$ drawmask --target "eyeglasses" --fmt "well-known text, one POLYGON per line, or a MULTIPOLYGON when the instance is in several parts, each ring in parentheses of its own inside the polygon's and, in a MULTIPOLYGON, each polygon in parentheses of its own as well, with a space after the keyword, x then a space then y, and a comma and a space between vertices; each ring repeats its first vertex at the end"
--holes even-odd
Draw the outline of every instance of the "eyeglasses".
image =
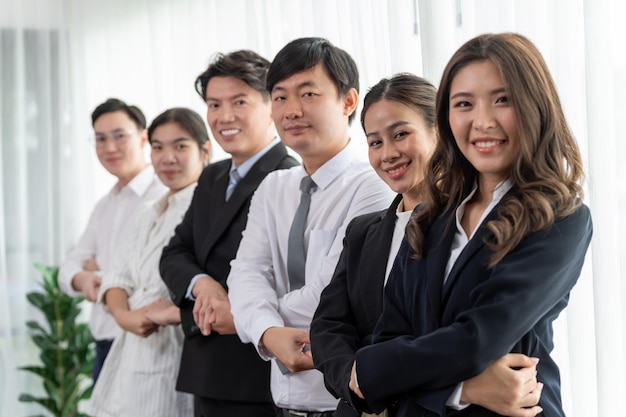
POLYGON ((108 136, 114 141, 114 143, 119 145, 125 143, 128 137, 139 132, 138 130, 116 130, 109 133, 96 133, 94 140, 96 148, 103 148, 106 144, 108 136))

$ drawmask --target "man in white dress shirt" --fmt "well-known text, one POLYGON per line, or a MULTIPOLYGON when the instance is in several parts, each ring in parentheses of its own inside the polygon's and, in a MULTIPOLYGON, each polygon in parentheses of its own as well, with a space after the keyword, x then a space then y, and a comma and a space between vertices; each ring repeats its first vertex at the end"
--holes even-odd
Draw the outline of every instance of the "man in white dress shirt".
MULTIPOLYGON (((91 215, 86 228, 75 247, 69 253, 59 268, 59 284, 62 290, 72 296, 81 295, 92 303, 96 300, 101 283, 101 277, 112 267, 114 254, 129 226, 129 221, 142 203, 159 198, 167 192, 167 188, 157 178, 151 165, 146 162, 144 150, 147 141, 146 120, 141 110, 118 99, 112 98, 96 107, 92 114, 92 122, 95 134, 94 141, 97 155, 100 162, 106 170, 117 178, 117 183, 96 205, 91 215)), ((96 381, 107 353, 119 329, 113 317, 99 304, 93 304, 91 313, 90 329, 96 342, 96 355, 93 371, 94 382, 96 381)))
POLYGON ((331 417, 338 402, 325 388, 322 374, 314 368, 309 348, 309 327, 323 288, 329 283, 343 247, 342 243, 346 227, 354 216, 384 209, 393 200, 393 194, 377 176, 367 162, 358 159, 349 135, 349 126, 358 103, 358 69, 349 54, 321 38, 302 38, 290 42, 277 54, 268 71, 267 88, 271 95, 273 119, 282 141, 300 155, 304 165, 270 173, 260 185, 252 200, 245 231, 228 279, 229 295, 237 333, 244 343, 252 342, 263 359, 272 360, 271 391, 280 416, 331 417), (310 204, 303 239, 305 250, 303 287, 290 283, 291 267, 289 262, 290 230, 301 199, 300 185, 302 177, 311 177, 315 185, 310 195, 310 204))

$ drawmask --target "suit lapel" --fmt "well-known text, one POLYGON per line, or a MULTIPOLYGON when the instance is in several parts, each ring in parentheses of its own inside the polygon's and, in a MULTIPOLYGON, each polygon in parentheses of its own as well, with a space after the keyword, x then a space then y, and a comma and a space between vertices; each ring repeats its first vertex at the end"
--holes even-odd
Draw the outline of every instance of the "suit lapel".
POLYGON ((441 216, 433 223, 428 234, 428 240, 427 244, 429 248, 426 258, 426 271, 425 276, 428 281, 427 289, 427 295, 432 312, 438 323, 441 319, 443 278, 445 275, 445 270, 450 254, 450 250, 456 229, 451 221, 454 210, 441 216))
POLYGON ((444 286, 442 295, 444 299, 447 297, 451 289, 464 267, 474 256, 479 250, 485 246, 485 241, 491 239, 494 235, 486 228, 486 224, 490 221, 496 219, 498 216, 497 212, 500 205, 504 202, 507 197, 506 194, 490 212, 481 223, 472 238, 461 252, 450 272, 444 286))
POLYGON ((397 218, 396 213, 398 205, 402 198, 399 194, 394 200, 392 204, 385 212, 381 213, 380 221, 377 227, 370 228, 364 240, 362 253, 372 255, 362 257, 361 262, 361 278, 357 281, 362 294, 361 299, 371 301, 373 304, 366 310, 371 317, 367 317, 372 323, 376 323, 382 310, 383 293, 387 262, 382 260, 379 254, 389 254, 396 222, 397 218))
POLYGON ((276 169, 281 160, 287 155, 286 149, 282 143, 278 143, 257 161, 248 172, 245 177, 240 180, 231 196, 226 203, 225 196, 230 167, 229 165, 225 171, 220 173, 220 177, 217 182, 216 195, 206 196, 210 201, 210 212, 206 214, 215 217, 211 221, 211 227, 202 245, 200 254, 203 254, 205 261, 214 246, 248 200, 268 173, 276 169))

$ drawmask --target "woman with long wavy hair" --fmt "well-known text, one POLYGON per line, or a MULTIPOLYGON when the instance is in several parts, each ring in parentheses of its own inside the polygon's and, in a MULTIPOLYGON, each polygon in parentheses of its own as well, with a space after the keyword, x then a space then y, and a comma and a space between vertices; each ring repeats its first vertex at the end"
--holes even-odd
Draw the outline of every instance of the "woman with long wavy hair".
MULTIPOLYGON (((458 383, 480 374, 491 362, 511 351, 538 358, 537 378, 544 386, 538 406, 527 415, 565 416, 561 406, 559 370, 550 353, 553 347, 552 322, 567 305, 569 293, 578 279, 592 234, 590 210, 583 204, 581 183, 583 174, 580 152, 566 122, 553 79, 539 51, 527 38, 514 33, 480 35, 461 46, 446 65, 437 95, 437 126, 439 137, 425 180, 424 209, 415 214, 407 227, 407 239, 401 247, 385 291, 383 313, 374 333, 373 344, 357 352, 350 385, 358 396, 364 397, 374 411, 384 409, 389 403, 398 403, 398 416, 444 416, 450 413, 444 402, 458 383), (438 399, 429 394, 435 391, 443 393, 438 399)), ((468 405, 459 416, 492 416, 499 415, 478 405, 468 405)))

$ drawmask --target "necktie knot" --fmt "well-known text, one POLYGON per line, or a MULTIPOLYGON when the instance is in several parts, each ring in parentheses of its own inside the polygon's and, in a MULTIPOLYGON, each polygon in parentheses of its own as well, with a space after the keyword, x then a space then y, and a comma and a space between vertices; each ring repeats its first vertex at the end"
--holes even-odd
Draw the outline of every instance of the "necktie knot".
POLYGON ((237 184, 241 179, 241 177, 238 172, 237 169, 234 169, 229 172, 229 181, 226 192, 226 201, 229 201, 228 200, 232 194, 237 184))
POLYGON ((235 184, 236 185, 237 183, 241 178, 239 174, 237 169, 233 169, 235 170, 230 171, 230 182, 235 184))
POLYGON ((300 190, 304 193, 310 193, 316 186, 315 182, 314 182, 310 176, 306 176, 302 178, 300 185, 300 190))

